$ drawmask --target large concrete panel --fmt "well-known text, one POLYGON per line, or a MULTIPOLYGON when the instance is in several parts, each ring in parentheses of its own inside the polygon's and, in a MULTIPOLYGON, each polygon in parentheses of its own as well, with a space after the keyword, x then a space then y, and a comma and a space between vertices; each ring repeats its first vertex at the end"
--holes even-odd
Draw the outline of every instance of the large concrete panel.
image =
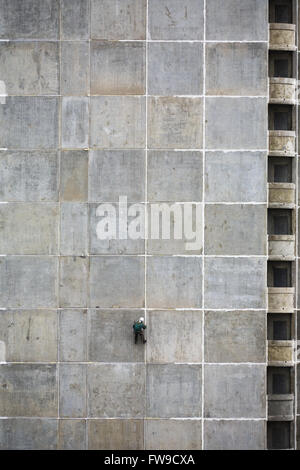
POLYGON ((206 99, 206 148, 215 150, 222 149, 236 149, 241 150, 254 149, 267 149, 267 102, 265 98, 229 98, 219 97, 215 98, 211 97, 206 99))
POLYGON ((84 42, 64 41, 61 45, 61 93, 64 95, 87 95, 89 91, 89 62, 90 58, 89 53, 89 42, 84 42))
POLYGON ((62 100, 62 148, 87 148, 89 140, 89 97, 64 97, 62 100))
POLYGON ((59 329, 60 333, 59 350, 59 355, 60 361, 67 362, 84 362, 87 358, 87 310, 71 309, 61 310, 60 313, 59 329))
POLYGON ((213 40, 224 40, 237 41, 241 40, 256 41, 268 41, 268 0, 227 0, 225 3, 224 0, 210 0, 207 2, 206 17, 206 39, 213 40))
POLYGON ((56 277, 57 269, 57 260, 53 257, 12 256, 0 258, 0 306, 7 308, 51 308, 57 306, 56 277))
POLYGON ((59 61, 59 51, 57 43, 45 42, 5 42, 0 44, 1 78, 4 82, 6 87, 6 93, 9 95, 51 95, 59 93, 59 77, 58 73, 59 61))
POLYGON ((91 0, 91 38, 117 40, 123 39, 132 40, 142 40, 146 38, 146 27, 147 5, 147 0, 91 0), (105 10, 105 16, 103 13, 105 10))
POLYGON ((147 172, 148 180, 148 201, 172 201, 177 202, 202 201, 202 159, 203 157, 201 152, 167 151, 148 151, 148 168, 147 172))
POLYGON ((170 362, 183 363, 202 362, 202 311, 181 311, 149 311, 147 315, 147 321, 148 331, 147 336, 148 340, 147 347, 147 361, 151 363, 160 363, 170 362))
POLYGON ((91 94, 96 95, 137 95, 145 93, 145 58, 146 52, 145 45, 141 42, 92 41, 91 46, 91 94))
POLYGON ((107 310, 90 309, 89 314, 88 333, 89 343, 88 362, 144 362, 145 346, 139 341, 137 345, 134 342, 133 322, 143 315, 143 310, 107 310))
POLYGON ((119 202, 119 196, 127 196, 129 202, 139 202, 144 201, 145 175, 145 153, 143 150, 103 151, 90 151, 89 168, 89 202, 119 202))
POLYGON ((212 95, 244 95, 248 96, 257 95, 267 95, 268 79, 267 73, 268 59, 268 47, 266 43, 208 43, 206 46, 206 93, 212 95))
POLYGON ((201 420, 173 420, 169 419, 163 420, 157 419, 153 420, 149 419, 145 421, 145 448, 148 450, 179 450, 177 449, 186 450, 200 450, 202 445, 202 441, 201 437, 202 433, 202 425, 201 420))
POLYGON ((145 373, 145 364, 88 364, 88 402, 89 416, 94 417, 103 417, 110 418, 114 417, 131 418, 140 418, 144 416, 145 373))
POLYGON ((75 419, 59 419, 58 444, 58 450, 86 450, 86 429, 87 425, 85 420, 75 419))
POLYGON ((266 329, 266 315, 264 311, 236 311, 214 312, 205 312, 205 344, 204 348, 205 361, 210 363, 215 362, 264 362, 266 359, 266 349, 265 345, 266 329))
POLYGON ((59 1, 57 0, 28 0, 0 0, 0 39, 33 39, 58 39, 59 27, 59 1))
POLYGON ((144 260, 142 257, 114 256, 94 256, 90 258, 90 306, 93 307, 144 307, 144 260))
POLYGON ((0 120, 3 124, 0 128, 0 148, 25 149, 53 149, 58 147, 58 98, 52 97, 7 97, 5 102, 0 107, 0 120))
POLYGON ((207 152, 205 162, 205 200, 208 202, 266 202, 267 198, 266 177, 266 154, 262 152, 207 152))
POLYGON ((88 246, 88 208, 87 204, 81 203, 61 203, 61 210, 60 243, 60 251, 62 255, 83 255, 87 254, 88 246))
POLYGON ((82 364, 60 364, 59 371, 59 391, 60 389, 59 408, 61 417, 70 417, 77 418, 86 416, 86 365, 82 364))
POLYGON ((201 417, 201 365, 165 364, 167 365, 149 364, 147 367, 147 409, 146 413, 147 417, 163 418, 174 417, 201 417))
POLYGON ((203 86, 203 47, 201 43, 164 42, 160 43, 149 43, 148 56, 148 94, 155 95, 198 95, 202 94, 203 86))
POLYGON ((23 310, 21 311, 15 310, 2 311, 0 317, 0 340, 4 342, 5 346, 5 361, 10 362, 55 362, 57 359, 57 310, 23 310))
POLYGON ((215 365, 205 365, 204 372, 204 413, 206 418, 265 418, 266 414, 266 398, 265 381, 266 369, 265 364, 248 365, 244 364, 238 365, 217 364, 215 365))
POLYGON ((46 254, 50 255, 57 254, 58 240, 57 228, 58 220, 58 204, 35 204, 9 203, 0 205, 0 254, 46 254))
POLYGON ((56 450, 57 446, 57 419, 40 419, 36 418, 24 419, 25 418, 9 419, 0 419, 0 449, 3 450, 56 450))
POLYGON ((258 258, 206 258, 205 263, 205 307, 213 309, 225 308, 229 309, 250 308, 265 308, 266 302, 266 285, 265 260, 258 258))
POLYGON ((202 260, 198 257, 184 257, 162 256, 160 257, 154 256, 147 259, 147 306, 153 308, 201 308, 202 304, 202 260))
POLYGON ((120 420, 116 419, 110 420, 94 420, 88 420, 88 446, 89 450, 142 450, 144 446, 144 421, 141 419, 137 420, 133 419, 124 419, 120 420))
POLYGON ((72 39, 76 40, 81 39, 89 39, 89 25, 90 13, 89 2, 85 0, 61 0, 61 29, 62 39, 72 39))
POLYGON ((73 201, 71 202, 80 201, 87 201, 88 194, 88 162, 89 156, 88 152, 83 150, 84 151, 67 151, 61 152, 60 181, 60 199, 63 201, 73 201))
POLYGON ((148 108, 149 115, 148 122, 148 139, 149 147, 153 149, 158 148, 193 149, 202 148, 202 124, 203 106, 201 98, 171 97, 153 97, 149 99, 148 108))
POLYGON ((57 392, 56 365, 28 364, 0 364, 0 416, 12 416, 21 417, 30 416, 37 417, 41 416, 46 417, 56 417, 58 405, 57 400, 57 392))
POLYGON ((215 421, 213 420, 209 421, 205 420, 204 425, 204 434, 205 450, 264 450, 265 437, 266 431, 265 429, 266 425, 265 421, 261 420, 262 421, 246 420, 240 421, 228 420, 224 421, 220 420, 215 421))
POLYGON ((145 148, 145 99, 142 97, 126 96, 105 96, 101 97, 91 97, 91 126, 90 133, 91 147, 96 148, 145 148))
POLYGON ((149 0, 149 34, 151 39, 161 39, 168 40, 172 39, 179 40, 202 40, 204 27, 203 22, 203 0, 149 0))
POLYGON ((89 265, 89 260, 85 257, 60 257, 60 307, 87 307, 87 284, 89 265))
POLYGON ((267 231, 266 222, 266 205, 242 205, 237 204, 231 205, 206 205, 205 210, 205 254, 212 255, 266 255, 266 235, 267 231))
POLYGON ((34 152, 8 151, 0 151, 0 197, 1 201, 40 202, 49 202, 58 200, 58 183, 57 179, 58 165, 58 157, 56 152, 32 151, 34 152))

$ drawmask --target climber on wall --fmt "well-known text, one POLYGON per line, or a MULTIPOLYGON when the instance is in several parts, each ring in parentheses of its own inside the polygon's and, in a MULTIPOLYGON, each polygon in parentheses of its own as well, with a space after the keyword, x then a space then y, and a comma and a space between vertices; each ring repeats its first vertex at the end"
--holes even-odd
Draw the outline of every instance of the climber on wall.
POLYGON ((144 322, 144 318, 140 316, 139 320, 136 320, 133 325, 134 332, 135 336, 135 344, 137 344, 138 340, 139 335, 144 345, 146 342, 146 340, 144 334, 144 330, 147 328, 144 322))

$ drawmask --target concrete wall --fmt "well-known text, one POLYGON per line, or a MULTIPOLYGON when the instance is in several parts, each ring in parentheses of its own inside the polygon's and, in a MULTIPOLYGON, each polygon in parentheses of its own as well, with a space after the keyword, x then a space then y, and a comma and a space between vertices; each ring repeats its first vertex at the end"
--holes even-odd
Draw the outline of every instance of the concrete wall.
POLYGON ((268 33, 267 0, 75 0, 0 0, 0 39, 0 76, 8 96, 0 99, 0 203, 0 237, 0 449, 263 449, 265 445, 266 393, 265 383, 266 293, 266 229, 267 67, 268 33), (195 202, 202 205, 203 245, 194 253, 186 252, 182 242, 124 240, 100 241, 95 234, 97 221, 96 208, 100 202, 117 203, 119 195, 127 195, 129 202, 195 202), (147 318, 148 345, 133 345, 132 322, 142 314, 147 318))

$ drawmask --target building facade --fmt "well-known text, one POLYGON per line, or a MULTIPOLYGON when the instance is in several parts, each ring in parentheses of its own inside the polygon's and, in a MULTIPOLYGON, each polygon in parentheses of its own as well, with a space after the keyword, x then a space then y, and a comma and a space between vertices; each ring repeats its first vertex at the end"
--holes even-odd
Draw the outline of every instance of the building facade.
POLYGON ((298 1, 289 0, 0 0, 0 419, 0 449, 296 449, 299 436, 297 426, 298 188, 298 1), (122 237, 119 218, 113 235, 102 240, 98 233, 104 216, 120 215, 120 196, 126 198, 129 209, 125 228, 134 226, 137 206, 143 214, 145 226, 150 226, 149 209, 159 203, 170 209, 172 234, 188 207, 193 207, 186 220, 195 220, 198 243, 188 248, 189 237, 122 237), (132 323, 142 315, 147 325, 147 344, 134 344, 132 323))

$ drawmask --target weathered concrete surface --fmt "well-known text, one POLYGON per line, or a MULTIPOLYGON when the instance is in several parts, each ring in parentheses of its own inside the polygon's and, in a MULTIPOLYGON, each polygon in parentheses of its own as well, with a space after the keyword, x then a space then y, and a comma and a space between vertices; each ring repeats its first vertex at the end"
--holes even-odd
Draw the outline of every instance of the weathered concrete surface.
POLYGON ((145 60, 146 52, 145 45, 141 42, 124 42, 92 41, 91 46, 91 94, 102 95, 141 95, 145 94, 145 60))
POLYGON ((177 449, 186 450, 197 450, 201 449, 202 440, 201 437, 202 431, 201 427, 202 425, 201 420, 169 420, 157 419, 153 420, 149 419, 145 421, 145 448, 148 450, 179 450, 177 449))
POLYGON ((257 421, 245 420, 241 421, 227 420, 226 421, 219 420, 215 421, 205 421, 204 428, 205 450, 265 450, 265 441, 266 425, 265 421, 257 421))
POLYGON ((0 419, 0 450, 56 450, 57 442, 57 419, 42 419, 34 418, 28 419, 18 418, 16 419, 0 419))
POLYGON ((61 0, 61 17, 62 39, 89 39, 89 17, 90 13, 89 4, 86 0, 61 0))
POLYGON ((60 360, 66 362, 73 361, 84 362, 87 358, 87 311, 78 309, 68 309, 66 310, 60 310, 59 314, 60 318, 59 323, 60 338, 59 347, 59 356, 60 360))
POLYGON ((140 399, 145 393, 145 365, 136 363, 132 364, 122 364, 118 363, 112 364, 95 364, 88 364, 87 376, 88 388, 88 404, 89 416, 94 417, 105 417, 140 418, 144 416, 144 401, 140 399))
POLYGON ((89 62, 90 58, 89 53, 89 45, 87 41, 75 42, 64 41, 61 46, 61 91, 63 95, 87 95, 89 91, 89 62))
POLYGON ((295 50, 296 29, 296 25, 292 24, 270 23, 270 36, 269 43, 271 49, 280 50, 295 50))
POLYGON ((138 420, 134 419, 124 419, 120 420, 116 419, 112 420, 98 419, 88 420, 88 436, 89 450, 112 450, 116 449, 123 450, 142 450, 144 447, 144 422, 142 419, 138 420))
POLYGON ((57 322, 57 310, 8 310, 1 312, 0 318, 0 341, 3 341, 5 345, 5 360, 9 362, 53 362, 57 361, 57 322))
POLYGON ((30 364, 0 364, 0 416, 10 416, 21 417, 30 416, 37 417, 41 416, 48 417, 57 417, 57 394, 56 371, 56 365, 30 364))
POLYGON ((78 255, 82 256, 87 254, 88 250, 88 208, 87 204, 81 203, 62 203, 61 207, 60 246, 60 253, 63 255, 78 255))
POLYGON ((160 418, 183 417, 201 417, 201 384, 202 380, 201 371, 201 365, 171 364, 162 365, 156 364, 149 364, 147 367, 147 417, 160 418))
POLYGON ((264 311, 259 312, 245 311, 240 311, 212 312, 205 312, 205 334, 204 353, 206 362, 223 362, 264 362, 266 359, 265 342, 266 328, 265 324, 266 320, 264 311))
POLYGON ((86 450, 86 420, 81 420, 63 419, 59 420, 58 443, 58 450, 86 450))
POLYGON ((149 43, 148 58, 148 93, 152 95, 164 95, 168 96, 175 95, 198 95, 202 94, 203 88, 203 47, 201 43, 185 43, 176 42, 172 43, 149 43))
POLYGON ((292 78, 272 77, 269 82, 270 87, 269 92, 270 102, 273 103, 283 104, 290 103, 294 103, 296 98, 296 79, 292 78))
POLYGON ((85 257, 61 257, 60 260, 60 307, 87 307, 87 283, 89 268, 89 260, 85 257))
POLYGON ((89 121, 89 99, 86 97, 64 97, 62 100, 62 148, 88 148, 89 121))
POLYGON ((86 364, 60 364, 59 371, 59 379, 60 395, 59 399, 60 415, 63 417, 70 417, 77 418, 86 416, 86 402, 87 398, 86 387, 86 364))
POLYGON ((204 411, 205 417, 210 418, 265 418, 266 397, 265 382, 265 364, 241 365, 228 365, 220 364, 212 365, 205 365, 204 372, 204 411))
POLYGON ((87 201, 88 191, 88 162, 89 156, 87 151, 65 151, 61 153, 60 182, 60 197, 62 201, 82 202, 87 201))

